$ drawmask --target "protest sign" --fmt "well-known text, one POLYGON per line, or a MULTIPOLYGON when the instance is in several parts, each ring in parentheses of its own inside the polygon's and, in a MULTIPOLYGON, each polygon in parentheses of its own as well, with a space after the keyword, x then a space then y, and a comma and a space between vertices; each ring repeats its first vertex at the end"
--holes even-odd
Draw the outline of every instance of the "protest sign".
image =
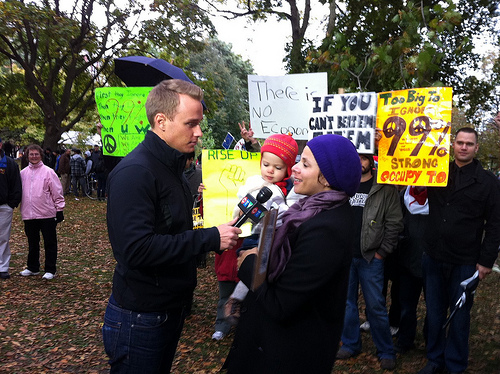
POLYGON ((96 89, 95 96, 97 107, 103 127, 101 132, 103 147, 103 154, 113 156, 121 157, 125 156, 137 146, 144 138, 146 133, 150 127, 146 114, 145 107, 146 99, 152 87, 105 87, 96 89))
POLYGON ((356 147, 359 153, 366 153, 373 154, 375 150, 375 146, 374 142, 377 106, 377 94, 372 92, 367 93, 355 93, 331 95, 313 98, 312 112, 309 108, 310 117, 308 122, 309 126, 309 139, 324 134, 335 134, 343 136, 349 139, 356 147))
POLYGON ((237 195, 238 190, 245 182, 248 177, 254 175, 260 175, 260 153, 252 153, 240 150, 202 150, 202 165, 203 183, 206 188, 203 193, 203 201, 204 227, 209 227, 216 226, 231 220, 234 208, 239 202, 237 195))
POLYGON ((452 89, 448 87, 430 87, 378 93, 377 127, 382 135, 379 145, 377 182, 404 185, 427 186, 446 186, 448 177, 451 113, 452 109, 452 89))
POLYGON ((249 75, 248 80, 250 122, 256 138, 266 138, 273 134, 285 134, 290 133, 297 140, 308 140, 308 122, 310 109, 313 97, 327 95, 327 72, 322 73, 296 74, 276 77, 249 75))

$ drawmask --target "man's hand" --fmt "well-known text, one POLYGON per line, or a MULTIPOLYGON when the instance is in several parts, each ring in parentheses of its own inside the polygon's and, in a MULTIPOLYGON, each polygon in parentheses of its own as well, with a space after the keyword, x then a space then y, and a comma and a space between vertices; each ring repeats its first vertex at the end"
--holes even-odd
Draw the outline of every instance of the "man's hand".
POLYGON ((237 219, 237 218, 225 224, 217 226, 218 231, 219 229, 220 241, 220 250, 226 250, 231 248, 236 245, 238 239, 238 235, 242 232, 240 228, 235 227, 231 226, 236 223, 237 219))
POLYGON ((479 279, 482 280, 489 274, 493 271, 491 270, 493 269, 485 267, 479 264, 476 265, 476 270, 480 271, 479 272, 479 279))

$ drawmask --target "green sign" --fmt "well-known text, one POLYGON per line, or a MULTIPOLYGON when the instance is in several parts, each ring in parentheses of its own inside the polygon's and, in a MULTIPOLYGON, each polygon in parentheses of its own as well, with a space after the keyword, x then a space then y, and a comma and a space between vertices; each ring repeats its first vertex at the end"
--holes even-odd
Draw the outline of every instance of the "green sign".
POLYGON ((137 146, 144 138, 146 133, 150 127, 146 114, 145 107, 146 99, 152 87, 102 87, 95 90, 95 98, 99 115, 103 126, 101 134, 103 146, 103 153, 107 155, 121 157, 125 156, 137 146))

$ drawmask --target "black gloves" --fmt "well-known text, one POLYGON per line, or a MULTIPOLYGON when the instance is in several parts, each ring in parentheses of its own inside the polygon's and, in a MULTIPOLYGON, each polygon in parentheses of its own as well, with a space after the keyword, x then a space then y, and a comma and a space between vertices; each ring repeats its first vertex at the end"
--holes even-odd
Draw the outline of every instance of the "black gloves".
POLYGON ((57 211, 56 214, 56 223, 59 223, 63 221, 64 220, 64 216, 63 211, 57 211))

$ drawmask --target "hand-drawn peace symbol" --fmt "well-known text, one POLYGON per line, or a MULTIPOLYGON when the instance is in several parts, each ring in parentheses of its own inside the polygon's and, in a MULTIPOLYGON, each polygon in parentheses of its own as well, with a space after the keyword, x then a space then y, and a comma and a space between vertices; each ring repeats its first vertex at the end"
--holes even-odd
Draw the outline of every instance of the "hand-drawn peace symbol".
POLYGON ((116 149, 117 146, 116 141, 114 137, 108 134, 104 137, 103 141, 103 145, 106 150, 108 153, 109 154, 113 153, 116 149))

